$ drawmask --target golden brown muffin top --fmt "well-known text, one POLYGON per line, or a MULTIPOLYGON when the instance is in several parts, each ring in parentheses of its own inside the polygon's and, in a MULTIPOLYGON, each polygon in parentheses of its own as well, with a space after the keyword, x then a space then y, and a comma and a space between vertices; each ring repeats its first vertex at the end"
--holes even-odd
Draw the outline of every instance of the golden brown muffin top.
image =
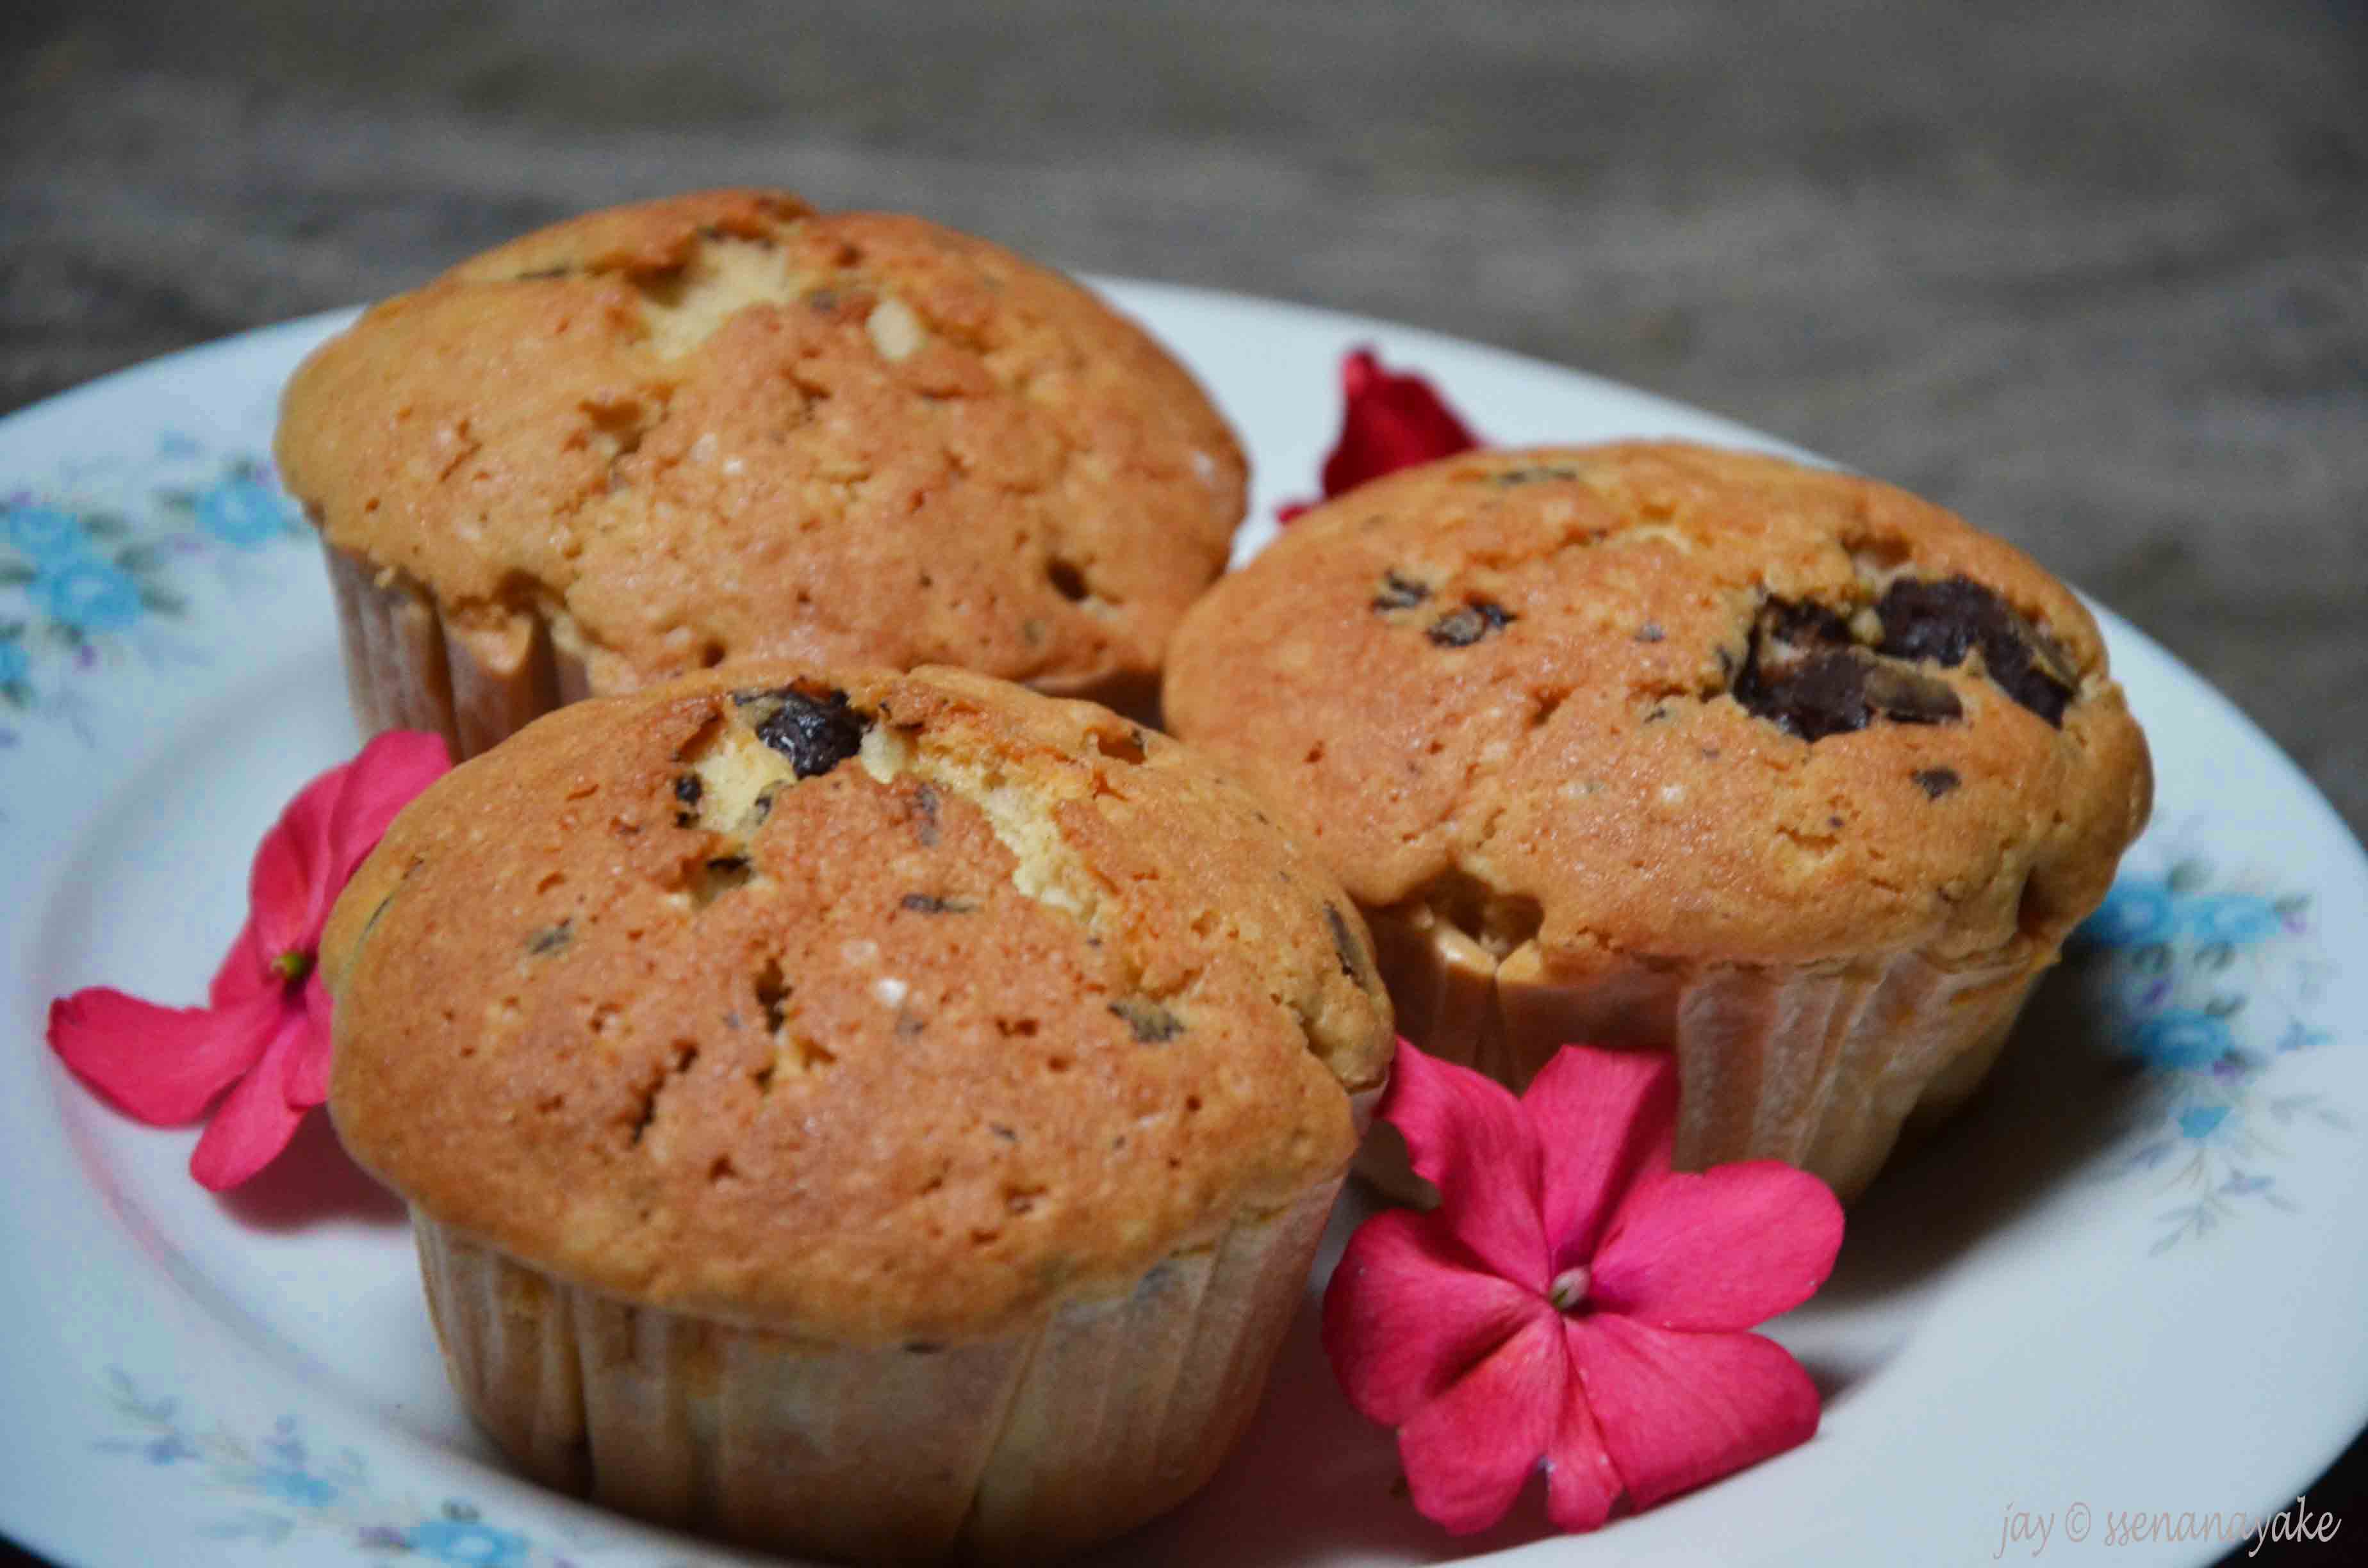
POLYGON ((352 1154, 429 1214, 532 1265, 625 1299, 842 1342, 932 1341, 999 1332, 1059 1298, 1127 1286, 1165 1256, 1202 1243, 1240 1211, 1279 1206, 1342 1169, 1355 1144, 1349 1094, 1379 1084, 1392 1046, 1391 1017, 1354 904, 1306 848, 1201 756, 1102 710, 954 670, 829 675, 768 663, 561 709, 447 776, 405 811, 339 900, 322 948, 336 1019, 332 1113, 352 1154))
POLYGON ((786 192, 716 191, 597 212, 516 239, 374 309, 305 360, 286 392, 277 448, 281 472, 332 544, 426 585, 464 631, 496 633, 540 608, 586 651, 595 692, 621 690, 728 658, 776 655, 829 664, 957 664, 1063 691, 1152 684, 1175 619, 1222 567, 1244 504, 1246 464, 1230 431, 1189 375, 1140 329, 1074 282, 985 242, 907 216, 819 213, 786 192))
POLYGON ((2112 680, 2095 621, 2071 593, 2014 548, 1890 485, 1768 457, 1681 445, 1643 444, 1467 454, 1368 484, 1303 517, 1269 549, 1201 600, 1172 642, 1165 709, 1173 730, 1304 817, 1326 862, 1368 908, 1425 902, 1502 957, 1534 940, 1547 976, 1578 979, 1622 955, 1744 963, 1811 963, 1881 950, 1921 950, 1945 963, 2034 945, 2049 954, 2101 894, 2150 806, 2148 754, 2112 680))

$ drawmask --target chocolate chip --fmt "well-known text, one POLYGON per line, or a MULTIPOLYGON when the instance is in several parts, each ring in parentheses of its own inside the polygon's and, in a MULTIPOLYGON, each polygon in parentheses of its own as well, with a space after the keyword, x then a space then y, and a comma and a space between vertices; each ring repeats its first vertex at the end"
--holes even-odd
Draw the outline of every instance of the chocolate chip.
POLYGON ((1646 621, 1634 635, 1634 641, 1644 643, 1656 643, 1662 642, 1666 634, 1663 628, 1656 621, 1646 621))
POLYGON ((1964 663, 1971 650, 1980 649, 1987 676, 2015 701, 2057 727, 2078 681, 2063 652, 1994 591, 1962 575, 1937 580, 1897 578, 1874 607, 1884 631, 1880 652, 1896 658, 1935 661, 1950 667, 1964 663))
POLYGON ((1389 611, 1413 608, 1429 599, 1432 591, 1427 585, 1392 571, 1385 573, 1381 590, 1371 602, 1371 608, 1377 611, 1389 611))
POLYGON ((515 274, 512 281, 536 281, 555 279, 572 276, 575 270, 572 267, 563 264, 515 274))
POLYGON ((673 788, 674 796, 686 809, 676 812, 676 824, 679 826, 691 826, 696 821, 695 810, 703 795, 703 783, 696 773, 688 773, 676 778, 673 788))
POLYGON ((846 692, 835 689, 818 693, 793 685, 775 689, 735 692, 733 699, 739 708, 759 713, 754 724, 757 738, 790 760, 794 775, 801 779, 822 776, 857 754, 873 715, 850 707, 846 692))
POLYGON ((976 908, 975 904, 966 901, 915 892, 904 895, 900 901, 900 907, 910 912, 930 915, 971 913, 976 908))
POLYGON ((1428 630, 1427 635, 1433 643, 1443 647, 1459 648, 1474 644, 1492 632, 1499 631, 1519 618, 1493 601, 1475 598, 1443 617, 1428 630))
POLYGON ((926 783, 917 787, 912 799, 912 809, 916 821, 916 836, 925 847, 934 847, 939 842, 938 811, 939 798, 933 788, 926 783))
POLYGON ((1576 480, 1580 476, 1577 470, 1565 466, 1531 466, 1500 472, 1490 476, 1490 483, 1503 488, 1536 483, 1576 480))
POLYGON ((538 930, 529 936, 526 944, 528 952, 535 956, 545 956, 566 948, 572 941, 572 919, 564 918, 553 926, 538 930))
POLYGON ((1141 1043, 1155 1044, 1167 1042, 1184 1031, 1184 1024, 1165 1006, 1146 997, 1128 997, 1109 1005, 1108 1010, 1126 1021, 1135 1040, 1141 1043))
POLYGON ((1958 789, 1962 781, 1959 775, 1952 769, 1944 767, 1916 771, 1911 776, 1915 783, 1932 800, 1937 800, 1958 789))

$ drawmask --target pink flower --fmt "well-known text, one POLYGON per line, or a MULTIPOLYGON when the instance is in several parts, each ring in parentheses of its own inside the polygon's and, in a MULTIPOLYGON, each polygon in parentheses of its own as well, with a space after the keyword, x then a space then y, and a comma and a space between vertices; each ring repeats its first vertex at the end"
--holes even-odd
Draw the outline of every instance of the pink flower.
POLYGON ((326 1098, 330 1046, 330 1000, 314 970, 321 932, 337 895, 402 808, 450 766, 443 742, 437 734, 394 731, 373 739, 351 763, 325 771, 305 787, 262 840, 250 870, 250 916, 211 983, 209 1006, 183 1010, 160 1006, 108 987, 89 988, 51 1003, 47 1034, 51 1047, 78 1076, 122 1111, 149 1125, 177 1125, 195 1119, 229 1089, 193 1153, 190 1172, 204 1187, 220 1191, 248 1179, 285 1148, 306 1110, 326 1098))
POLYGON ((1690 1175, 1669 1169, 1676 1110, 1675 1072, 1668 1056, 1565 1046, 1520 1098, 1479 1074, 1430 1058, 1401 1040, 1381 1115, 1406 1135, 1416 1170, 1440 1190, 1436 1210, 1383 1212, 1354 1235, 1326 1294, 1323 1331, 1327 1354, 1353 1405, 1395 1428, 1416 1507, 1453 1532, 1477 1531, 1500 1518, 1543 1460, 1550 1518, 1568 1531, 1599 1528, 1622 1498, 1639 1510, 1804 1442, 1817 1429, 1819 1397, 1805 1372, 1778 1344, 1745 1330, 1808 1299, 1829 1274, 1843 1234, 1840 1206, 1822 1181, 1778 1161, 1745 1162, 1690 1175))
MULTIPOLYGON (((1422 376, 1384 370, 1372 349, 1360 347, 1344 358, 1341 373, 1344 396, 1342 432, 1322 468, 1323 499, 1328 500, 1384 474, 1474 449, 1482 443, 1422 376)), ((1279 520, 1287 523, 1317 503, 1294 501, 1279 508, 1279 520)))

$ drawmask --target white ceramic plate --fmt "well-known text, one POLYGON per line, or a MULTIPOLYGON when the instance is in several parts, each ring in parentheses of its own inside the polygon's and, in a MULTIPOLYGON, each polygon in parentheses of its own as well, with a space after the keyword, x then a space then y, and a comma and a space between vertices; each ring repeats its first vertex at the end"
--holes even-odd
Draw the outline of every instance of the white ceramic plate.
MULTIPOLYGON (((1834 1282, 1777 1328, 1827 1392, 1824 1430, 1803 1449, 1588 1539, 1546 1538, 1534 1500, 1490 1536, 1452 1542, 1415 1517, 1396 1491, 1392 1442, 1346 1409, 1303 1313, 1254 1433, 1204 1496, 1110 1554, 1127 1562, 1349 1564, 1499 1551, 1533 1562, 1987 1562, 2003 1554, 2105 1549, 2114 1563, 2210 1562, 2221 1539, 2114 1541, 2115 1523, 2206 1532, 2289 1504, 2368 1417, 2368 1251, 2360 1217, 2368 1190, 2368 866, 2335 815, 2248 722, 2138 632, 2108 617, 2113 659, 2153 742, 2161 802, 2085 953, 2048 985, 1978 1108, 1890 1175, 1859 1212, 1834 1282)), ((136 1127, 75 1086, 41 1043, 48 1000, 92 983, 193 1003, 244 914, 245 866, 259 835, 301 780, 354 749, 321 565, 262 469, 282 379, 334 319, 269 329, 116 376, 0 423, 0 1530, 71 1562, 635 1564, 734 1560, 717 1549, 649 1531, 509 1479, 447 1394, 399 1209, 345 1163, 318 1117, 290 1156, 243 1192, 217 1200, 184 1175, 194 1133, 136 1127)), ((1337 418, 1336 362, 1360 341, 1429 373, 1498 441, 1665 434, 1773 446, 1725 421, 1585 376, 1381 323, 1174 289, 1121 283, 1111 291, 1185 355, 1252 442, 1260 516, 1309 485, 1337 418)))

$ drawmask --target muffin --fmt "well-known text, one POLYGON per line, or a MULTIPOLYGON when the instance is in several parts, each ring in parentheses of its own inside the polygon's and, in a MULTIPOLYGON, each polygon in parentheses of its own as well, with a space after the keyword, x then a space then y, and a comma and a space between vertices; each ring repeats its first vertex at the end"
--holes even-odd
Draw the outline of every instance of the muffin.
POLYGON ((857 1559, 1038 1558, 1113 1535, 1176 1504, 1206 1480, 1250 1416, 1394 1043, 1390 1010, 1354 906, 1305 847, 1198 756, 1103 710, 956 670, 838 673, 762 663, 564 708, 446 777, 404 812, 333 911, 321 957, 336 1006, 332 1115, 348 1151, 411 1204, 431 1308, 456 1390, 479 1424, 534 1477, 636 1514, 777 1549, 857 1559))
POLYGON ((2150 807, 2149 756, 2108 667, 2095 621, 2072 594, 2016 549, 1890 485, 1766 457, 1671 443, 1463 455, 1372 483, 1315 510, 1193 608, 1172 644, 1165 702, 1174 730, 1294 813, 1367 914, 1403 1031, 1420 1046, 1520 1087, 1565 1041, 1675 1051, 1680 1075, 1679 1165, 1773 1156, 1811 1169, 1847 1198, 1864 1188, 1913 1113, 1933 1118, 1962 1103, 1989 1068, 2034 981, 2100 900, 2150 807))
POLYGON ((1227 426, 1189 375, 1141 330, 1078 285, 985 242, 903 215, 819 213, 784 192, 717 191, 597 212, 516 239, 372 310, 304 361, 285 392, 276 451, 282 476, 321 531, 338 607, 352 699, 364 729, 427 728, 470 756, 564 701, 632 688, 731 659, 776 655, 822 665, 949 663, 1138 711, 1154 699, 1164 644, 1183 610, 1221 570, 1244 506, 1246 462, 1227 426))

